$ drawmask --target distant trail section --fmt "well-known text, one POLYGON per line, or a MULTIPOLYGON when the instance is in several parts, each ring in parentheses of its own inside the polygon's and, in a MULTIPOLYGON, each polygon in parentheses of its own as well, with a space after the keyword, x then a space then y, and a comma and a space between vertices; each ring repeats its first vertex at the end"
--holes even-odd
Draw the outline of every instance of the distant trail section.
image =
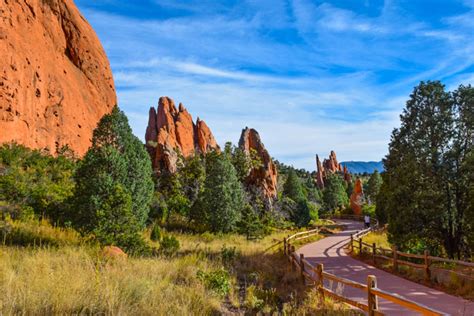
MULTIPOLYGON (((474 302, 448 294, 402 278, 355 259, 346 254, 344 246, 349 240, 351 235, 363 229, 363 224, 359 222, 347 220, 338 220, 337 222, 344 225, 346 229, 338 233, 302 247, 296 252, 299 254, 304 254, 305 259, 314 266, 319 263, 324 264, 324 271, 335 275, 344 278, 364 284, 367 283, 367 275, 375 275, 377 279, 377 286, 382 290, 400 295, 413 301, 446 313, 452 315, 461 315, 470 316, 474 315, 474 302)), ((379 298, 379 310, 386 315, 420 315, 419 313, 405 309, 398 305, 386 300, 379 298)), ((341 289, 337 284, 333 284, 332 289, 346 297, 366 303, 367 301, 367 293, 361 290, 346 287, 341 289)))

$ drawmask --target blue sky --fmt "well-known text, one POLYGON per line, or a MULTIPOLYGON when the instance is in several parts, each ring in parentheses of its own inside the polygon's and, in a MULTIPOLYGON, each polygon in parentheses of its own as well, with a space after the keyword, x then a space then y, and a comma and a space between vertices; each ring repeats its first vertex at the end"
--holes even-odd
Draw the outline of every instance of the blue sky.
POLYGON ((249 126, 257 129, 271 155, 283 162, 314 170, 314 155, 327 156, 330 150, 335 150, 340 160, 379 160, 386 154, 392 129, 399 126, 399 115, 413 87, 421 80, 442 80, 450 90, 461 84, 474 83, 474 0, 399 0, 346 0, 324 1, 294 0, 231 1, 121 0, 75 0, 80 10, 96 30, 110 59, 118 92, 119 104, 127 114, 135 134, 143 139, 150 106, 156 106, 160 96, 169 96, 186 106, 194 118, 198 116, 206 121, 220 144, 230 141, 237 144, 242 128, 249 126))

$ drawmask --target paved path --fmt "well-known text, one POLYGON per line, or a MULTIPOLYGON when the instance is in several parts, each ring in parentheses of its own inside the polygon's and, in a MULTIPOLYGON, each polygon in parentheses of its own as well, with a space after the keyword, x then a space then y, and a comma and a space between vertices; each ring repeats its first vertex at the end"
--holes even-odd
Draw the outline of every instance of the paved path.
MULTIPOLYGON (((346 230, 313 243, 304 246, 296 252, 303 253, 306 259, 312 264, 323 263, 326 272, 351 280, 366 284, 367 280, 367 275, 375 275, 377 278, 378 287, 383 290, 398 294, 427 306, 452 315, 459 315, 474 316, 474 302, 453 296, 404 279, 352 258, 346 254, 343 247, 349 239, 351 234, 363 229, 361 223, 345 220, 340 220, 339 223, 346 225, 346 230)), ((379 298, 379 307, 384 314, 391 315, 420 315, 417 313, 409 310, 403 309, 399 306, 390 302, 379 298)), ((345 296, 366 303, 366 293, 361 290, 347 287, 337 289, 334 283, 331 289, 345 296)), ((325 287, 330 286, 329 282, 325 287)))

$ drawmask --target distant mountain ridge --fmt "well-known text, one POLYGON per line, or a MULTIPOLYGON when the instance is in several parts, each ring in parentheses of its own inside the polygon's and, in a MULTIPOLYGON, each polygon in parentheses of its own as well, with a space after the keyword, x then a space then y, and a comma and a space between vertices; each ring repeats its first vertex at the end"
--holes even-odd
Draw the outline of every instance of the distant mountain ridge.
POLYGON ((347 162, 341 162, 341 165, 346 166, 348 169, 350 173, 362 173, 366 172, 369 173, 373 173, 376 169, 380 172, 384 172, 384 167, 382 161, 377 162, 373 161, 366 162, 360 161, 349 161, 347 162))

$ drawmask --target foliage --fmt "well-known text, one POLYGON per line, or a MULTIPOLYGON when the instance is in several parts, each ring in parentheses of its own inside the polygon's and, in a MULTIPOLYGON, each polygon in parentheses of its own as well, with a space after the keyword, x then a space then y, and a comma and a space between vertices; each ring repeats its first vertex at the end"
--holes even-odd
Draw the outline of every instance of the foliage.
POLYGON ((296 213, 297 203, 291 199, 287 197, 284 197, 278 201, 278 205, 282 214, 286 217, 284 218, 290 219, 293 213, 294 215, 295 211, 296 213))
POLYGON ((221 251, 220 250, 220 255, 224 264, 228 264, 233 262, 233 261, 237 259, 238 256, 240 256, 240 254, 236 247, 228 247, 225 245, 223 245, 221 251))
POLYGON ((4 208, 5 213, 8 209, 11 211, 10 215, 16 218, 29 217, 33 211, 37 215, 49 217, 55 220, 60 220, 67 209, 66 201, 72 194, 74 186, 73 175, 76 165, 74 158, 70 158, 74 155, 66 148, 61 149, 56 157, 54 157, 48 153, 37 150, 32 150, 20 145, 13 143, 5 144, 0 147, 0 200, 7 201, 10 208, 4 208))
POLYGON ((193 210, 194 214, 194 218, 197 223, 204 224, 213 232, 229 232, 234 231, 241 216, 241 210, 244 204, 244 193, 242 186, 237 177, 236 171, 227 155, 214 152, 212 152, 206 156, 206 177, 203 190, 200 197, 193 210))
POLYGON ((304 227, 308 225, 311 220, 310 211, 310 207, 308 201, 304 199, 300 199, 300 200, 296 202, 296 208, 292 214, 291 219, 298 227, 304 227))
POLYGON ((94 233, 100 242, 110 244, 116 244, 128 249, 143 246, 138 235, 144 227, 148 214, 153 191, 152 172, 150 159, 142 143, 133 135, 127 119, 123 112, 115 107, 112 112, 101 119, 93 134, 92 145, 79 165, 75 175, 76 187, 74 201, 77 215, 73 218, 75 226, 85 233, 94 233))
POLYGON ((150 239, 153 241, 160 241, 162 236, 161 227, 156 223, 155 223, 152 228, 150 235, 150 239))
POLYGON ((369 215, 371 218, 376 217, 376 208, 374 204, 364 204, 362 207, 362 214, 365 215, 369 215))
POLYGON ((343 179, 339 176, 335 174, 330 174, 326 180, 326 184, 325 189, 323 192, 323 202, 324 208, 327 212, 341 208, 348 204, 349 199, 348 198, 346 191, 344 187, 344 183, 343 179))
POLYGON ((180 246, 180 244, 178 240, 173 236, 164 236, 160 241, 160 251, 164 254, 169 256, 174 254, 179 250, 180 246))
POLYGON ((310 219, 315 222, 319 220, 319 205, 315 203, 311 202, 308 202, 309 212, 310 219))
POLYGON ((296 202, 300 200, 305 199, 304 193, 303 192, 301 183, 296 173, 293 169, 290 169, 287 179, 284 186, 283 195, 291 199, 296 202))
POLYGON ((231 289, 230 275, 227 271, 223 269, 218 269, 220 270, 210 271, 211 272, 198 271, 197 276, 205 285, 209 289, 213 291, 218 295, 222 297, 228 295, 231 289))
POLYGON ((242 216, 238 226, 239 226, 239 232, 247 237, 247 239, 257 239, 261 237, 264 233, 264 225, 261 220, 259 216, 255 210, 251 205, 246 205, 242 210, 242 216))
POLYGON ((469 257, 472 250, 469 246, 468 238, 472 228, 469 217, 469 205, 472 198, 469 188, 472 171, 469 166, 469 153, 473 151, 474 117, 474 88, 462 86, 452 93, 446 92, 444 86, 439 82, 421 82, 413 91, 401 116, 401 127, 393 131, 388 155, 384 160, 385 170, 382 187, 377 198, 377 215, 389 222, 389 241, 406 251, 421 245, 434 254, 445 252, 451 257, 469 257))
POLYGON ((365 190, 366 195, 370 203, 375 202, 381 186, 383 181, 381 176, 377 170, 375 170, 373 174, 370 177, 367 183, 367 187, 365 190))

